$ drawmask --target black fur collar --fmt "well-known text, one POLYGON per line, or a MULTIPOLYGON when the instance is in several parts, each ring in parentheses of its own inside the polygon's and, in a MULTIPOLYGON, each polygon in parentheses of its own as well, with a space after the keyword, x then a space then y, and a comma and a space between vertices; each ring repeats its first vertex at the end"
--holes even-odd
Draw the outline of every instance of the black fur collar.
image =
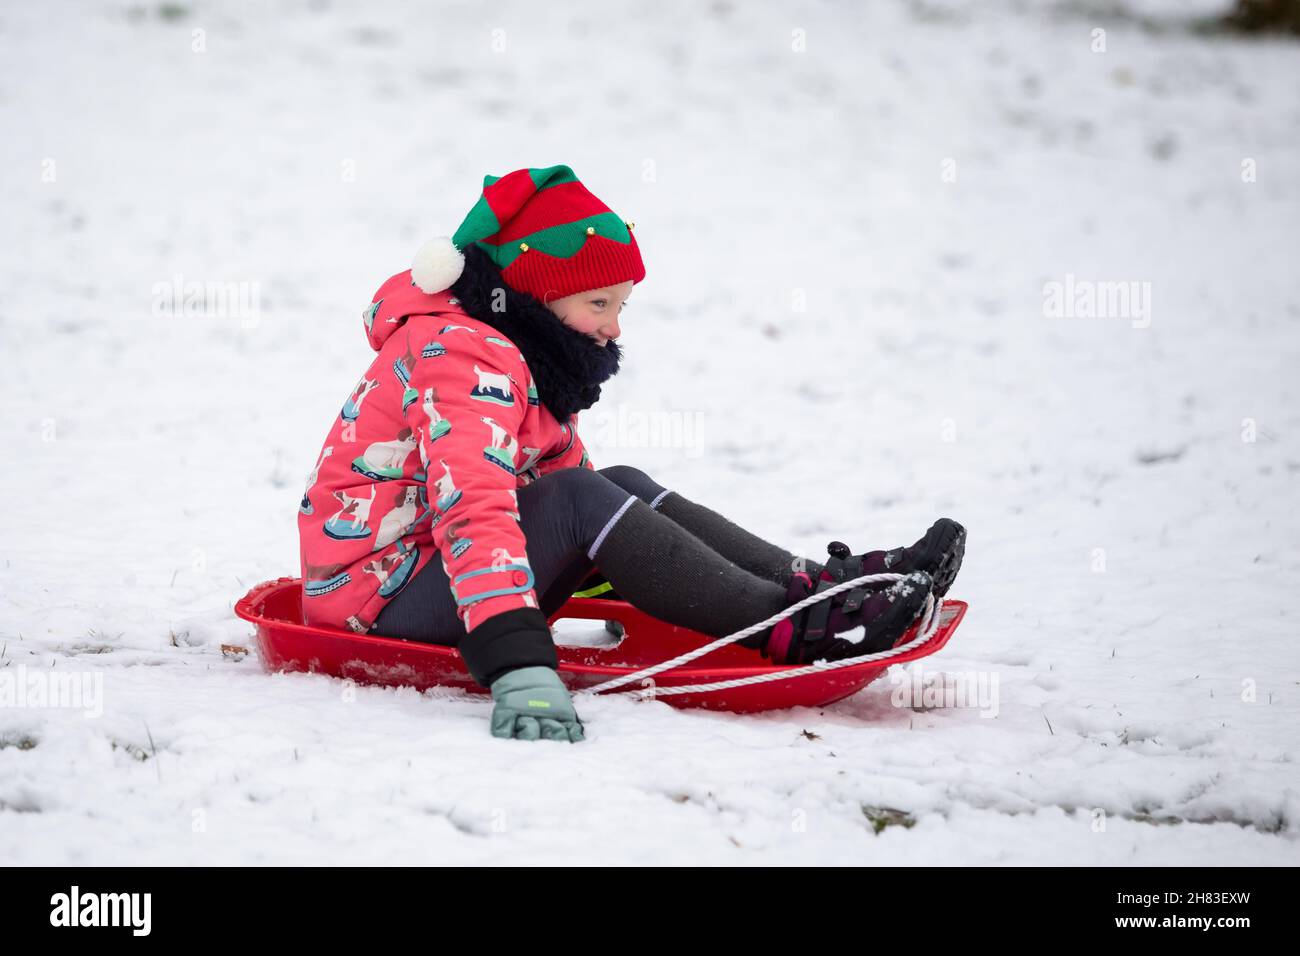
POLYGON ((617 373, 622 351, 616 340, 609 340, 602 346, 585 333, 572 329, 534 296, 514 289, 505 282, 496 264, 474 243, 464 250, 464 271, 451 290, 467 313, 504 334, 519 348, 532 374, 540 400, 562 424, 575 413, 591 407, 600 397, 600 384, 617 373), (493 303, 504 304, 503 311, 493 311, 493 303), (497 289, 505 290, 502 298, 497 289))

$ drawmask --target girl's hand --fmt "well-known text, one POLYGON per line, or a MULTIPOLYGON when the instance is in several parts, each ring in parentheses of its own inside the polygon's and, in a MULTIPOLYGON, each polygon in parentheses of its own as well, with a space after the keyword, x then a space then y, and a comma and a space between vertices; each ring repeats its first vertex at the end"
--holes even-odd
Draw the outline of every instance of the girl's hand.
POLYGON ((494 681, 490 689, 496 703, 491 719, 492 736, 530 740, 547 739, 575 742, 585 739, 582 723, 575 711, 569 694, 554 668, 543 666, 528 666, 509 671, 494 681))

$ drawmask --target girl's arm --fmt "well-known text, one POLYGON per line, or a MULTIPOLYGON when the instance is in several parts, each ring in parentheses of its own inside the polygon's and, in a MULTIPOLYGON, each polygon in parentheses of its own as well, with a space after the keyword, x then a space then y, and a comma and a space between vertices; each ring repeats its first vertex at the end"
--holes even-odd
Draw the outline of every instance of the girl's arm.
POLYGON ((448 576, 459 616, 468 635, 460 644, 462 655, 476 680, 486 685, 494 675, 511 668, 538 665, 557 666, 554 646, 535 591, 533 573, 527 558, 525 537, 516 517, 514 458, 520 426, 528 407, 526 367, 518 354, 488 343, 473 332, 458 330, 442 338, 446 353, 418 359, 408 383, 416 393, 405 409, 406 422, 416 433, 424 466, 432 535, 448 576))

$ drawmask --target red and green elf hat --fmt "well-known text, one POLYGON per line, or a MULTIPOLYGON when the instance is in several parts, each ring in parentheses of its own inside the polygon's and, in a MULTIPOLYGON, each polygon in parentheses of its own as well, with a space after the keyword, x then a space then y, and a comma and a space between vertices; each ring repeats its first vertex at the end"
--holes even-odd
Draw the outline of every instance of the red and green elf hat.
POLYGON ((501 269, 503 279, 514 289, 531 294, 543 302, 628 281, 640 282, 646 274, 632 230, 634 223, 624 222, 579 181, 569 166, 559 166, 519 169, 500 177, 486 175, 481 197, 452 237, 435 238, 420 248, 412 265, 412 281, 427 294, 447 289, 460 277, 464 264, 462 250, 475 242, 501 269))

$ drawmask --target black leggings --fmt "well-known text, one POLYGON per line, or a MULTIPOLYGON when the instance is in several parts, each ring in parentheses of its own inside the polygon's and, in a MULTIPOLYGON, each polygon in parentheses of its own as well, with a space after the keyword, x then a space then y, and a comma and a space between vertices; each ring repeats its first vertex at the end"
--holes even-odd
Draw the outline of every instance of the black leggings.
MULTIPOLYGON (((788 605, 785 591, 794 569, 815 569, 818 565, 759 538, 712 511, 658 484, 642 471, 624 464, 599 469, 571 468, 555 471, 517 489, 519 519, 541 609, 548 617, 561 608, 593 570, 599 570, 623 598, 655 617, 714 636, 723 636, 762 620, 788 605)), ((376 634, 457 647, 465 634, 442 562, 433 560, 381 611, 372 630, 376 634)))

